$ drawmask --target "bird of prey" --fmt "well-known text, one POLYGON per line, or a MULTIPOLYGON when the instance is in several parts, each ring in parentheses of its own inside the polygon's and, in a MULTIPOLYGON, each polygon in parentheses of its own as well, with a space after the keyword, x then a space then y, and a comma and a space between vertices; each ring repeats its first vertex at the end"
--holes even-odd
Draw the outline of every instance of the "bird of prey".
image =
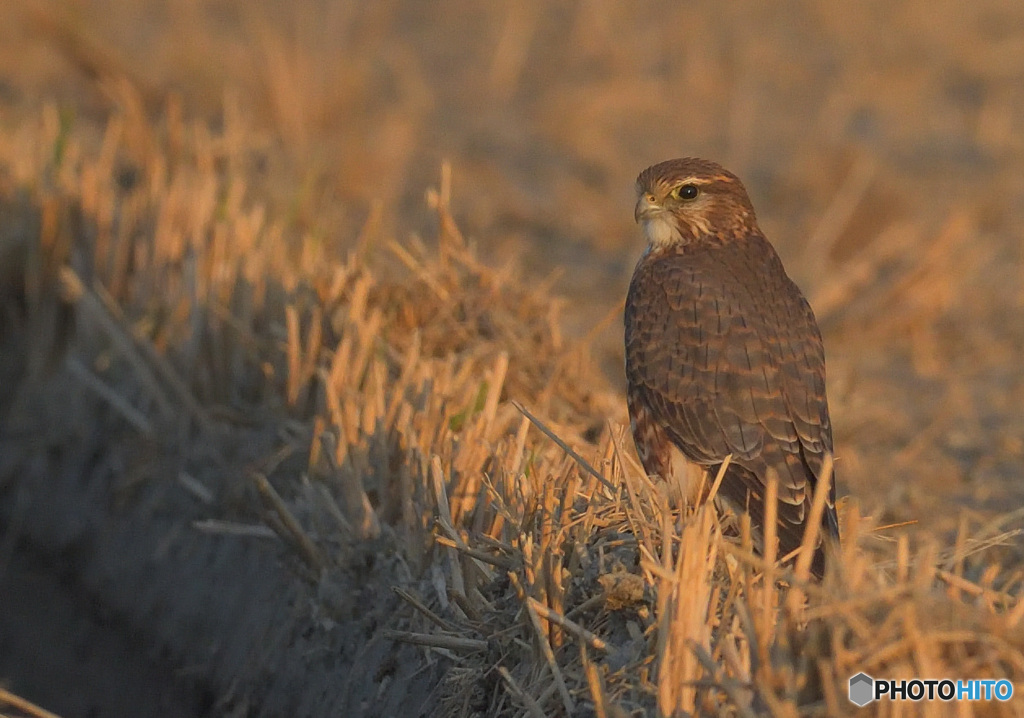
MULTIPOLYGON (((761 232, 745 188, 736 176, 713 162, 688 158, 665 161, 642 171, 637 180, 636 221, 641 225, 648 244, 634 271, 625 307, 625 347, 629 414, 636 447, 646 472, 675 486, 692 505, 706 500, 708 482, 700 480, 705 469, 713 479, 727 455, 732 457, 714 502, 721 511, 750 514, 757 545, 763 540, 764 494, 770 475, 778 477, 777 530, 780 557, 800 547, 814 491, 833 443, 826 393, 823 343, 811 307, 784 269, 777 253, 761 232)), ((830 486, 819 536, 838 541, 834 480, 830 486)), ((819 541, 810 569, 819 579, 824 573, 824 545, 819 541)))

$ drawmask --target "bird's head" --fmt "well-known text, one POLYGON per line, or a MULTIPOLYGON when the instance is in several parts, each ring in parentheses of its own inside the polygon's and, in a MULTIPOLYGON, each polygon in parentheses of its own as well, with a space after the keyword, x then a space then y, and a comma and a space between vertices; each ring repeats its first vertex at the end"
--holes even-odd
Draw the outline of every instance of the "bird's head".
POLYGON ((744 187, 736 176, 713 162, 694 158, 684 158, 665 161, 647 168, 638 176, 636 185, 638 196, 635 211, 635 219, 641 226, 651 249, 679 244, 687 244, 704 238, 722 241, 756 231, 756 221, 753 209, 744 187))

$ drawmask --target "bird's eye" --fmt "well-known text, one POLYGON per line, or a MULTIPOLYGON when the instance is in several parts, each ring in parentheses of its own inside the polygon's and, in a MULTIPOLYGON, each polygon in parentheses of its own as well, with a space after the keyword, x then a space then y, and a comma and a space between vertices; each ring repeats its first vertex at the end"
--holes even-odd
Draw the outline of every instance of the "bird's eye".
POLYGON ((693 184, 683 184, 676 189, 675 193, 680 200, 689 201, 695 199, 699 193, 699 188, 693 184))

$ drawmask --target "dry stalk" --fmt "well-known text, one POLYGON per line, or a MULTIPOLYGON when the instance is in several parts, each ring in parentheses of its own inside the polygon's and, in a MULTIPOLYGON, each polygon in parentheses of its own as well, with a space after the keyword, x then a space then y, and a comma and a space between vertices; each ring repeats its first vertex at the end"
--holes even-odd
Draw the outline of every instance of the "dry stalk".
POLYGON ((546 718, 544 711, 538 703, 528 694, 523 690, 504 666, 499 666, 498 670, 509 690, 519 701, 525 705, 531 718, 546 718))
POLYGON ((384 637, 389 640, 412 644, 458 651, 473 652, 482 652, 487 650, 487 642, 483 640, 440 634, 426 634, 386 629, 382 632, 384 637))
POLYGON ((519 402, 513 401, 513 405, 542 432, 578 463, 582 468, 599 481, 610 491, 616 493, 616 487, 599 472, 590 465, 586 460, 570 447, 553 431, 530 412, 519 402))
MULTIPOLYGON (((662 579, 657 587, 661 595, 667 597, 658 622, 658 709, 664 715, 674 715, 678 710, 691 714, 696 710, 696 684, 702 677, 701 663, 695 650, 709 651, 710 633, 708 624, 712 578, 717 554, 713 537, 718 526, 712 511, 706 508, 697 511, 693 518, 683 525, 672 580, 662 579), (708 546, 712 547, 709 555, 706 550, 708 546)), ((665 557, 664 561, 672 562, 671 547, 665 557)))
POLYGON ((25 714, 34 718, 60 718, 56 715, 5 689, 0 686, 0 708, 6 707, 10 707, 25 714))
POLYGON ((318 574, 325 568, 326 563, 324 558, 314 542, 306 532, 287 505, 265 476, 258 472, 252 472, 250 476, 267 508, 273 511, 284 530, 281 537, 298 548, 300 554, 309 566, 318 574))
POLYGON ((525 606, 535 633, 541 651, 550 669, 567 715, 574 715, 575 705, 567 690, 562 672, 558 665, 547 634, 536 609, 534 605, 542 605, 534 599, 526 598, 525 606))
POLYGON ((576 636, 584 643, 598 650, 606 653, 610 650, 607 643, 590 631, 571 620, 554 611, 532 597, 527 597, 526 603, 531 610, 576 636))

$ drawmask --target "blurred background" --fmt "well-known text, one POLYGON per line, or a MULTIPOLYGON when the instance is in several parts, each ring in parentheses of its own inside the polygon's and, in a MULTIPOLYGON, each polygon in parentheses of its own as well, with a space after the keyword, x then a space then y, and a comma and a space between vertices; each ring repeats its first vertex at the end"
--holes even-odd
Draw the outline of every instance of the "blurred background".
POLYGON ((568 333, 588 339, 614 391, 623 387, 619 309, 641 242, 632 220, 633 179, 645 166, 670 157, 695 155, 718 160, 745 180, 765 232, 815 307, 825 335, 841 487, 889 521, 916 520, 943 530, 955 526, 960 509, 979 513, 1021 505, 1024 456, 1024 259, 1024 7, 1017 0, 814 2, 515 2, 376 0, 369 2, 205 0, 17 0, 0 11, 0 132, 10 132, 41 114, 97 137, 112 116, 162 134, 181 116, 217 128, 235 125, 260 138, 245 170, 247 196, 298 234, 318 236, 342 252, 368 233, 403 241, 415 234, 430 236, 435 217, 424 200, 446 160, 452 164, 454 213, 463 231, 491 263, 520 262, 525 282, 551 282, 565 301, 568 333))

